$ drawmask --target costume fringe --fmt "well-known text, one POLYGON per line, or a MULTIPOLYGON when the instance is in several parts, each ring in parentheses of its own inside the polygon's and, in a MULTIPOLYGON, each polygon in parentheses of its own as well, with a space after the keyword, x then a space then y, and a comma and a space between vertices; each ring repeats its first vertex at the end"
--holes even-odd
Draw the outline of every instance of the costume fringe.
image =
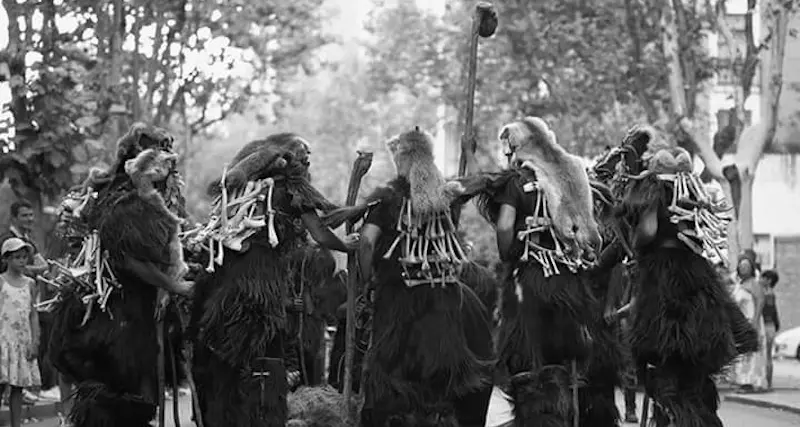
POLYGON ((715 374, 733 361, 737 353, 730 315, 732 299, 708 261, 686 249, 663 248, 654 250, 639 258, 637 283, 641 284, 632 326, 632 346, 640 363, 646 361, 657 366, 667 361, 676 359, 685 363, 685 368, 702 376, 715 374))
POLYGON ((723 425, 717 414, 720 400, 717 389, 712 377, 708 376, 698 378, 687 372, 677 374, 682 366, 672 364, 654 368, 648 372, 647 391, 657 405, 658 411, 653 415, 658 427, 672 426, 677 427, 722 427, 723 425))
POLYGON ((586 386, 579 389, 579 406, 580 410, 579 419, 579 425, 582 427, 619 427, 620 415, 616 402, 615 387, 604 384, 597 386, 592 385, 592 378, 588 377, 586 386))
MULTIPOLYGON (((249 366, 243 368, 231 366, 204 348, 195 348, 195 362, 192 368, 194 379, 197 385, 199 400, 204 422, 207 427, 285 427, 287 416, 287 401, 288 387, 285 368, 274 365, 269 366, 269 377, 255 377, 249 366)), ((275 347, 280 347, 281 343, 276 343, 275 347)))
POLYGON ((706 259, 686 249, 663 248, 653 250, 639 258, 638 281, 641 285, 631 330, 633 351, 640 366, 650 364, 654 366, 647 374, 646 384, 648 392, 662 409, 676 427, 722 426, 716 413, 719 399, 712 377, 719 374, 732 362, 738 353, 733 325, 737 318, 731 317, 733 300, 706 259))
POLYGON ((490 270, 474 262, 467 262, 461 268, 459 279, 474 291, 486 309, 486 312, 491 316, 498 304, 499 290, 500 288, 498 280, 490 270))
POLYGON ((196 283, 196 299, 193 316, 197 343, 212 348, 217 355, 235 366, 244 366, 255 357, 265 353, 269 344, 286 325, 285 305, 288 280, 288 269, 280 251, 271 251, 269 246, 254 248, 244 253, 240 253, 226 249, 224 265, 217 267, 213 274, 202 276, 196 283))
POLYGON ((144 401, 140 396, 114 392, 109 389, 107 385, 97 382, 82 382, 77 384, 74 396, 74 401, 72 411, 69 416, 69 420, 77 427, 150 427, 150 421, 154 418, 156 411, 156 403, 144 401))
POLYGON ((502 324, 499 333, 499 356, 511 375, 546 365, 561 364, 575 359, 582 366, 589 357, 590 339, 588 327, 592 322, 592 307, 595 303, 582 278, 578 275, 566 272, 546 278, 540 267, 529 264, 520 267, 503 290, 502 324))
POLYGON ((534 372, 522 372, 511 377, 509 392, 512 402, 516 427, 567 427, 571 424, 572 404, 571 386, 572 380, 571 374, 568 369, 560 365, 542 367, 534 372))
MULTIPOLYGON (((274 221, 279 243, 274 248, 269 242, 268 230, 264 228, 248 240, 250 247, 244 254, 226 249, 224 263, 212 273, 201 273, 196 281, 196 293, 191 324, 191 331, 195 341, 194 377, 197 382, 206 425, 212 427, 233 425, 237 427, 285 427, 287 412, 286 402, 288 390, 285 371, 298 369, 299 335, 304 336, 303 348, 321 347, 324 323, 320 318, 304 317, 303 334, 299 333, 298 316, 286 312, 286 304, 292 300, 290 290, 302 279, 312 292, 333 275, 335 264, 327 251, 309 247, 306 238, 307 231, 297 219, 304 212, 314 209, 328 210, 335 208, 308 183, 307 168, 291 161, 276 179, 272 206, 278 211, 274 221), (272 372, 262 397, 262 379, 253 377, 254 363, 261 357, 272 357, 281 360, 281 372, 272 372)), ((316 355, 305 352, 306 363, 314 363, 316 355)), ((304 308, 313 308, 313 299, 303 302, 304 308)))
MULTIPOLYGON (((408 426, 427 425, 456 425, 455 401, 491 385, 491 372, 494 365, 490 321, 486 308, 474 291, 468 285, 458 284, 442 287, 418 286, 411 288, 404 283, 401 266, 396 261, 377 258, 375 268, 377 272, 371 347, 363 387, 367 398, 362 414, 365 425, 380 427, 386 425, 408 426)), ((368 198, 372 202, 379 202, 381 211, 387 217, 380 219, 392 224, 396 223, 403 197, 408 191, 408 183, 400 177, 368 198)), ((375 250, 375 254, 385 254, 397 234, 393 226, 383 232, 375 250)))

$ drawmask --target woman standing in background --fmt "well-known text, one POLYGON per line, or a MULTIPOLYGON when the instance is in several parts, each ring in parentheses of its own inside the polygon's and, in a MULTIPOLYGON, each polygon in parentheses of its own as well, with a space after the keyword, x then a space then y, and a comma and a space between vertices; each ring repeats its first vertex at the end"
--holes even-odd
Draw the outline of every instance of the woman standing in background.
POLYGON ((773 367, 773 343, 780 326, 774 289, 779 280, 779 274, 774 270, 767 270, 762 273, 760 277, 760 282, 764 291, 764 306, 762 311, 765 330, 766 342, 765 351, 766 349, 766 380, 768 389, 772 389, 773 367))
POLYGON ((743 313, 750 321, 758 334, 759 350, 744 355, 735 363, 734 378, 734 383, 741 387, 739 393, 748 393, 764 391, 767 387, 767 342, 762 314, 764 303, 764 288, 756 277, 756 265, 752 257, 742 255, 737 266, 737 273, 738 281, 734 289, 733 296, 743 313))

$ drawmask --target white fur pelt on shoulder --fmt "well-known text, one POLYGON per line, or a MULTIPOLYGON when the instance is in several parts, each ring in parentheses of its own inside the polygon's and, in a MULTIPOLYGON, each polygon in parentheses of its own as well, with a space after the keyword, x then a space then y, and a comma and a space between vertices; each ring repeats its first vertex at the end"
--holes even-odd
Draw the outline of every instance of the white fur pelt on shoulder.
POLYGON ((534 171, 541 189, 547 201, 556 233, 569 244, 573 244, 585 251, 590 251, 599 246, 600 238, 598 227, 593 214, 592 193, 587 172, 580 158, 569 153, 557 143, 556 135, 543 119, 536 117, 528 117, 502 126, 498 137, 502 142, 507 143, 521 165, 534 171))
POLYGON ((410 187, 410 195, 412 207, 416 215, 426 216, 438 212, 444 212, 449 206, 444 192, 445 180, 435 163, 433 153, 433 140, 432 135, 418 128, 398 135, 385 142, 400 175, 406 174, 410 187))

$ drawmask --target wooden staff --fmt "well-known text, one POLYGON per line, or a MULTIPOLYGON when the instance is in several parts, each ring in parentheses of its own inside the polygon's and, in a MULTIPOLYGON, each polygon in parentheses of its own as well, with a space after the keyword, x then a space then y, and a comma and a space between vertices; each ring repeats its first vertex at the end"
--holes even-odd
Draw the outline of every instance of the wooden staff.
MULTIPOLYGON (((157 310, 156 329, 158 350, 157 367, 157 382, 158 404, 158 427, 165 427, 165 362, 166 352, 164 336, 165 320, 164 322, 166 307, 163 311, 157 310)), ((157 296, 157 307, 161 302, 163 295, 166 291, 159 289, 157 296)))
MULTIPOLYGON (((358 267, 357 253, 349 252, 347 258, 348 274, 346 312, 345 358, 344 375, 344 397, 351 423, 355 418, 351 401, 353 378, 352 370, 354 361, 356 336, 355 325, 355 310, 356 294, 359 282, 357 277, 358 267)), ((363 176, 367 173, 371 166, 374 153, 358 151, 358 156, 354 162, 349 183, 346 205, 351 206, 355 205, 363 176)), ((346 234, 352 234, 354 224, 348 221, 346 225, 346 234)))
POLYGON ((579 427, 580 422, 579 399, 579 390, 578 375, 577 362, 574 358, 571 363, 572 373, 572 380, 573 384, 572 391, 573 417, 573 427, 579 427))
POLYGON ((476 152, 476 143, 473 128, 476 81, 478 43, 479 37, 487 38, 493 35, 498 23, 496 11, 491 3, 480 2, 475 6, 470 36, 471 40, 468 60, 465 116, 461 137, 461 155, 459 163, 458 175, 463 177, 466 172, 468 160, 476 152))

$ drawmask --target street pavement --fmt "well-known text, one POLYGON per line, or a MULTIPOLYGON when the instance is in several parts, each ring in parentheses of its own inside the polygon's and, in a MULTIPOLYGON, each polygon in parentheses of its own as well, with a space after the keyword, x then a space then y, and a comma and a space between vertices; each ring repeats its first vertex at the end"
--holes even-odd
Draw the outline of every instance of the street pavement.
MULTIPOLYGON (((795 427, 800 425, 800 415, 789 412, 773 409, 767 409, 723 400, 721 407, 720 414, 725 427, 795 427)), ((190 404, 188 398, 182 397, 180 401, 181 427, 196 427, 190 418, 190 404)), ((26 424, 27 427, 58 427, 58 419, 52 418, 39 422, 26 424)), ((171 412, 171 407, 167 408, 166 427, 175 427, 171 412)), ((2 425, 6 425, 8 419, 2 419, 2 425)), ((625 426, 633 426, 636 424, 625 424, 625 426)), ((641 394, 637 400, 641 403, 641 394)), ((619 402, 623 401, 620 395, 619 402)))
MULTIPOLYGON (((775 360, 775 392, 749 395, 738 395, 728 390, 723 392, 720 415, 726 427, 791 427, 800 426, 800 361, 792 360, 775 360)), ((182 396, 179 400, 180 427, 196 427, 191 420, 191 405, 189 396, 182 396)), ((58 427, 58 420, 54 416, 39 422, 24 424, 28 427, 58 427)), ((490 410, 490 418, 501 416, 505 409, 502 400, 495 399, 490 410)), ((172 414, 172 403, 169 399, 166 410, 166 427, 175 427, 172 414)), ((0 414, 0 426, 8 424, 8 413, 6 407, 0 414)), ((51 407, 50 411, 40 411, 36 416, 45 417, 54 413, 51 407)), ((618 393, 618 401, 621 405, 623 401, 621 393, 618 393)), ((639 394, 637 401, 641 405, 643 395, 639 394)), ((635 424, 626 424, 627 427, 635 424)))

